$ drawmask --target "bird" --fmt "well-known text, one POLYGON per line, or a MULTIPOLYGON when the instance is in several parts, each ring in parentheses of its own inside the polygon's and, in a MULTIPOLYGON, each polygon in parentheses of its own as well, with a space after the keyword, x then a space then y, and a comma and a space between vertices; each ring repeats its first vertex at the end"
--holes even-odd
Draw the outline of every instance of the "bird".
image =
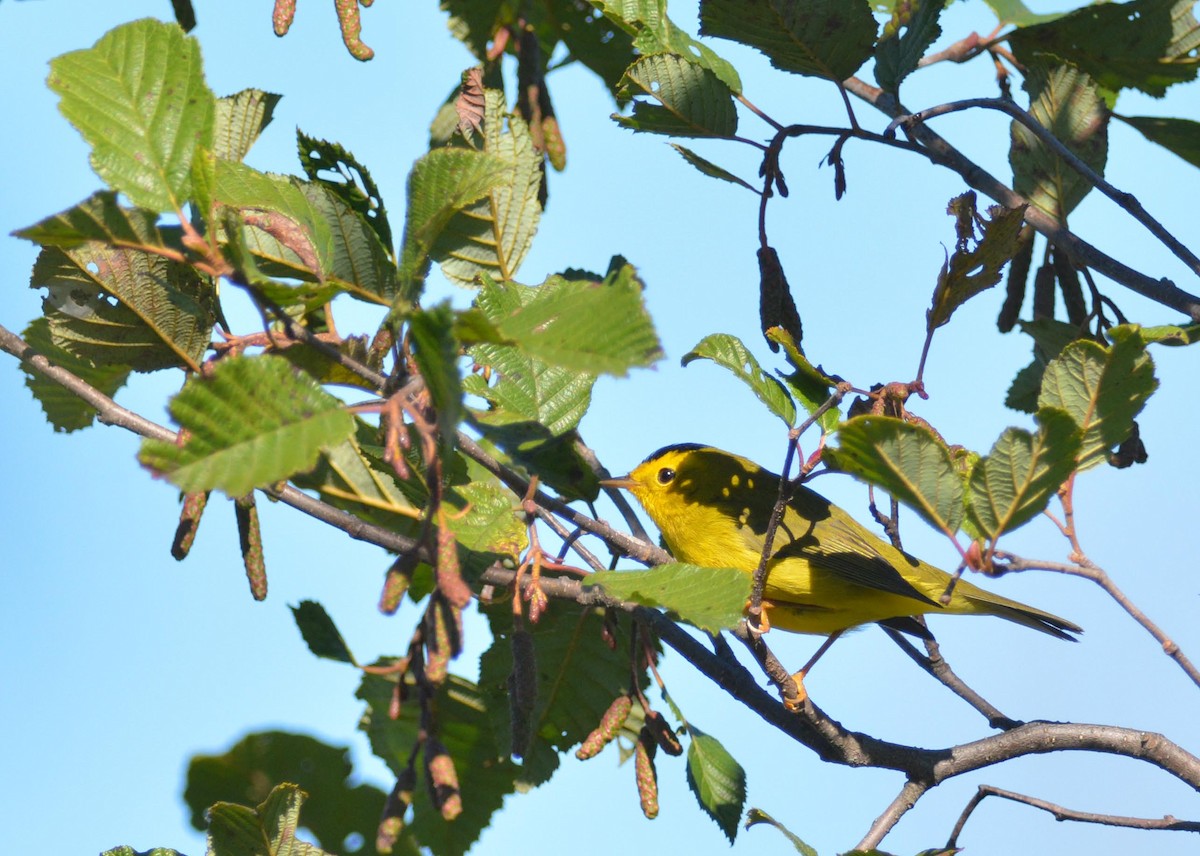
MULTIPOLYGON (((814 657, 794 676, 803 700, 803 678, 836 637, 851 628, 873 623, 929 639, 928 630, 912 616, 929 614, 994 615, 1068 641, 1083 628, 1051 613, 996 595, 920 560, 874 535, 845 511, 805 485, 795 485, 773 539, 763 597, 764 627, 829 637, 814 657)), ((659 529, 665 547, 679 561, 700 566, 733 568, 752 574, 760 564, 768 524, 779 493, 780 477, 745 458, 708 445, 684 443, 667 446, 651 454, 626 476, 601 481, 604 486, 625 489, 636 498, 659 529)))

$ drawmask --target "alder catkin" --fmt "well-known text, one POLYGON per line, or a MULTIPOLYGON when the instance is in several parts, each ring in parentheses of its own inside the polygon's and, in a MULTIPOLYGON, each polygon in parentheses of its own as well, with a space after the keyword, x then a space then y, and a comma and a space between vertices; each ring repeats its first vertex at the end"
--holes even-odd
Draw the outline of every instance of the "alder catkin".
POLYGON ((202 515, 205 509, 208 497, 208 492, 188 493, 184 499, 179 521, 171 549, 171 556, 177 560, 182 561, 188 554, 194 541, 202 515))
POLYGON ((525 757, 532 736, 531 723, 537 697, 537 673, 534 644, 531 634, 522 627, 513 631, 510 641, 513 660, 513 668, 508 680, 511 728, 511 753, 517 757, 525 757))
POLYGON ((614 699, 606 711, 597 727, 585 739, 575 753, 578 760, 585 760, 595 756, 610 742, 615 738, 626 721, 632 709, 632 698, 628 695, 620 695, 614 699))
POLYGON ((656 744, 648 729, 644 727, 635 746, 635 773, 642 811, 647 819, 654 819, 659 811, 656 773, 653 757, 656 744))
POLYGON ((445 746, 435 738, 428 738, 425 742, 424 750, 427 781, 432 802, 439 810, 445 820, 451 821, 458 817, 462 810, 461 794, 459 790, 457 775, 453 760, 445 746))
POLYGON ((671 756, 680 756, 684 751, 675 731, 658 711, 648 711, 645 718, 645 726, 649 731, 658 747, 671 756))

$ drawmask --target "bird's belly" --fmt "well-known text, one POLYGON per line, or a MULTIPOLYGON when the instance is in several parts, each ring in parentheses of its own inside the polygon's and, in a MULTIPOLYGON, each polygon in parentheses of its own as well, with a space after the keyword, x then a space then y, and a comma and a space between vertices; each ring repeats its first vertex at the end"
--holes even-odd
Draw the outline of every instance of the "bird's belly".
POLYGON ((827 573, 813 574, 805 564, 793 560, 776 564, 771 570, 764 591, 764 599, 774 605, 769 608, 768 617, 771 626, 794 632, 827 635, 859 625, 887 619, 918 614, 927 611, 926 605, 917 600, 858 585, 827 573))

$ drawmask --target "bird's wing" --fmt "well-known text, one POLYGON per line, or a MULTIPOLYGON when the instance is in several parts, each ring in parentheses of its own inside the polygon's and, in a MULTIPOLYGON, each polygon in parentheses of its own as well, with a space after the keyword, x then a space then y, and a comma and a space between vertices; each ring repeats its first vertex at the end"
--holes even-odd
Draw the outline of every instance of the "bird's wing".
MULTIPOLYGON (((909 598, 934 606, 940 605, 912 585, 897 568, 880 550, 873 537, 859 531, 857 526, 830 516, 820 521, 819 526, 806 525, 809 521, 788 515, 785 523, 792 540, 781 545, 774 555, 776 561, 795 556, 807 559, 814 573, 829 573, 853 584, 909 598)), ((781 526, 782 541, 788 539, 781 526)))

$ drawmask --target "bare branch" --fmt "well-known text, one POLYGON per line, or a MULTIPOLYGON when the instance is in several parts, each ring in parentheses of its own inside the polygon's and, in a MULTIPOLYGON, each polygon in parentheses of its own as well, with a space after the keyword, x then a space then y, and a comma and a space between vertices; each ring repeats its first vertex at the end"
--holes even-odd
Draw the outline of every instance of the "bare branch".
MULTIPOLYGON (((1119 262, 1083 240, 1041 210, 1031 207, 1026 212, 1026 221, 1080 264, 1090 267, 1114 281, 1147 298, 1185 314, 1200 323, 1200 298, 1182 290, 1165 278, 1156 280, 1119 262)), ((920 151, 933 162, 946 167, 959 174, 968 185, 1009 208, 1014 208, 1029 202, 965 156, 924 124, 912 128, 912 137, 924 146, 920 151)), ((857 78, 851 78, 843 83, 849 91, 893 118, 911 113, 895 97, 857 78)))
POLYGON ((946 849, 955 849, 967 820, 982 801, 989 796, 997 796, 1049 812, 1059 821, 1073 821, 1145 830, 1166 830, 1200 832, 1200 822, 1179 820, 1169 815, 1159 818, 1141 818, 1102 814, 1072 810, 1044 800, 987 785, 981 785, 963 810, 947 842, 946 849))
POLYGON ((923 794, 929 789, 929 785, 918 781, 908 780, 897 796, 883 813, 875 820, 865 836, 856 846, 854 850, 863 851, 874 850, 906 812, 912 809, 923 794))
POLYGON ((884 133, 892 133, 897 126, 903 126, 910 134, 913 128, 931 118, 973 108, 993 109, 1005 113, 1026 127, 1046 146, 1097 189, 1143 225, 1195 273, 1200 277, 1200 259, 1152 217, 1132 194, 1119 190, 1088 165, 1026 111, 1010 101, 994 98, 974 98, 943 104, 908 115, 896 116, 884 133))
POLYGON ((1102 568, 1084 558, 1080 564, 1072 564, 1035 560, 1027 560, 1007 552, 997 552, 996 557, 1004 562, 996 567, 999 573, 1012 571, 1043 570, 1089 579, 1105 590, 1130 616, 1159 642, 1164 652, 1173 659, 1196 685, 1200 687, 1200 671, 1169 636, 1140 609, 1128 597, 1102 568))

